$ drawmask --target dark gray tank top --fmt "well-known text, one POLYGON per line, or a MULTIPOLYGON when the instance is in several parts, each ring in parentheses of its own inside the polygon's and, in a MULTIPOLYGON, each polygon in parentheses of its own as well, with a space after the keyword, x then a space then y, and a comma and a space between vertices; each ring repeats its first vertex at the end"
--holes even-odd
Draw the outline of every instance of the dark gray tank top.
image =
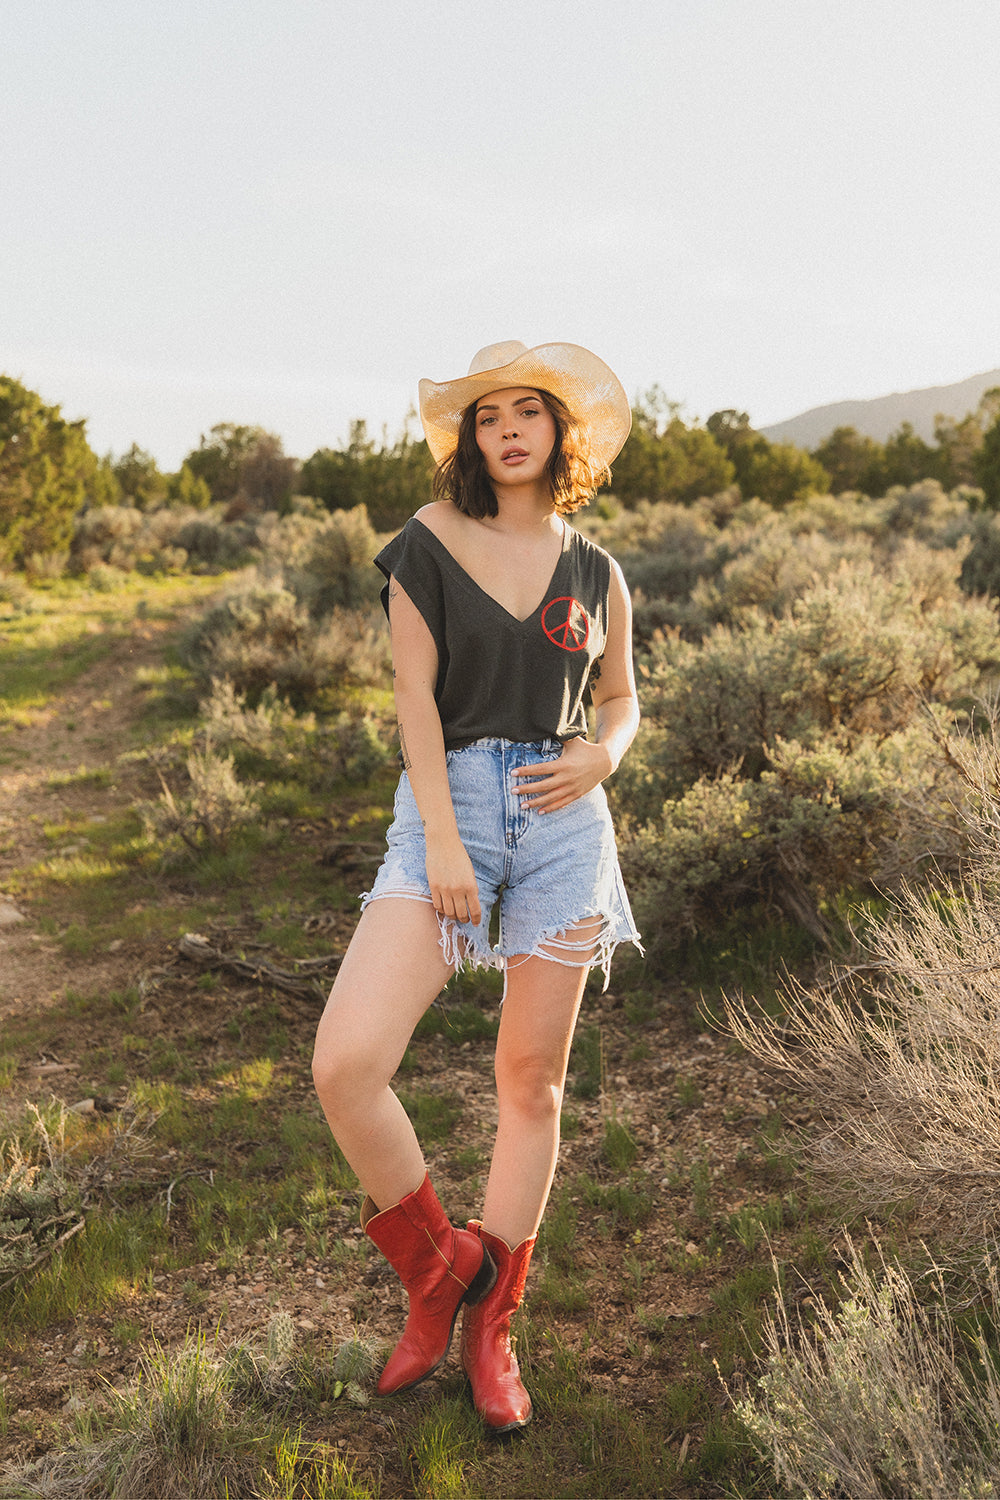
POLYGON ((607 553, 564 522, 563 548, 542 601, 528 618, 520 622, 477 584, 455 560, 441 541, 414 516, 374 560, 387 579, 381 595, 388 615, 388 579, 394 576, 428 625, 439 655, 435 694, 448 750, 488 736, 530 742, 551 738, 562 740, 586 734, 585 692, 593 663, 604 653, 607 634, 611 564, 607 553))

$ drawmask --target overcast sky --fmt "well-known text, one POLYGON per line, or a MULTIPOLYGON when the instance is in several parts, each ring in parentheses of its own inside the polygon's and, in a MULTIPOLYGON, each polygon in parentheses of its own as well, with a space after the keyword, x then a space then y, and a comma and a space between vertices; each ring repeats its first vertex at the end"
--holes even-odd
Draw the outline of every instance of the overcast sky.
POLYGON ((121 453, 135 440, 171 470, 215 422, 261 423, 299 457, 344 441, 353 417, 398 434, 420 378, 462 375, 479 346, 502 339, 578 341, 608 360, 633 395, 657 381, 692 419, 735 405, 761 426, 825 402, 955 381, 1000 366, 998 214, 1000 3, 988 0, 420 0, 39 0, 1 6, 0 83, 4 142, 0 175, 0 367, 86 423, 93 447, 121 453))

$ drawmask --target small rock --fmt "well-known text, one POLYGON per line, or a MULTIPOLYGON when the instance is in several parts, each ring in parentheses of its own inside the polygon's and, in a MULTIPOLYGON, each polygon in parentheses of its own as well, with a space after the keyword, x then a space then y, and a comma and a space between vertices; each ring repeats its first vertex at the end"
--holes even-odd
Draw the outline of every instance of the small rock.
POLYGON ((86 1114, 94 1112, 96 1108, 96 1103, 94 1098, 86 1098, 69 1107, 71 1112, 82 1114, 86 1114))
POLYGON ((0 929, 14 927, 28 920, 20 910, 6 899, 0 898, 0 929))

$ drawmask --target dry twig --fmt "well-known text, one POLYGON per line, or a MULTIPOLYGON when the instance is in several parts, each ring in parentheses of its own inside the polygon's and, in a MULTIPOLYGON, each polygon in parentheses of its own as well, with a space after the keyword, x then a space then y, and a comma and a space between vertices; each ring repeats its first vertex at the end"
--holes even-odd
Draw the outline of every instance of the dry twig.
POLYGON ((267 984, 288 993, 325 999, 331 982, 340 962, 339 955, 327 955, 311 959, 294 960, 295 969, 284 968, 258 957, 248 958, 242 953, 225 952, 212 944, 201 934, 185 933, 178 943, 178 952, 185 958, 207 969, 223 969, 262 984, 267 984))

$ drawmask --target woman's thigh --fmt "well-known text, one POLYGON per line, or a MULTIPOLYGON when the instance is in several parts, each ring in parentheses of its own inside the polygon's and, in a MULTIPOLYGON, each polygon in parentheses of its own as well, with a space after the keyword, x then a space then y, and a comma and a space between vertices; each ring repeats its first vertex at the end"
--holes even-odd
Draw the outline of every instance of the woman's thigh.
POLYGON ((387 1080, 396 1072, 417 1023, 455 971, 443 958, 437 916, 430 901, 388 896, 371 902, 365 909, 338 972, 317 1031, 315 1059, 317 1070, 332 1070, 349 1077, 352 1069, 376 1072, 387 1080))
POLYGON ((589 968, 587 960, 593 952, 584 943, 599 924, 591 920, 569 929, 566 935, 582 945, 581 962, 569 964, 538 955, 515 955, 509 960, 497 1047, 497 1080, 502 1089, 505 1080, 533 1077, 540 1084, 561 1088, 589 968))

